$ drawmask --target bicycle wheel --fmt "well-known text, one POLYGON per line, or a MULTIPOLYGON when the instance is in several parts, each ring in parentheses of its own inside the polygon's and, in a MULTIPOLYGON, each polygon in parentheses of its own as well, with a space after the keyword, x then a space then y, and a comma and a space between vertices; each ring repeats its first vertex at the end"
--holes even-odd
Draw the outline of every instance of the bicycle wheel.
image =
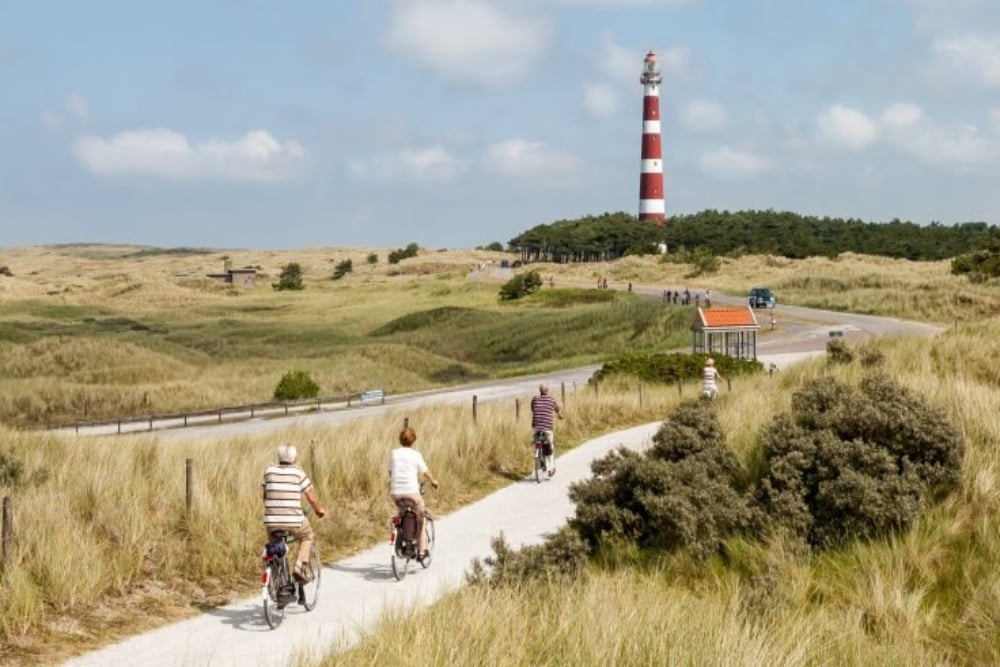
POLYGON ((542 458, 540 454, 536 449, 534 460, 534 475, 536 483, 541 483, 542 479, 542 473, 544 470, 544 466, 542 458))
POLYGON ((397 581, 402 581, 408 572, 409 564, 410 559, 401 556, 397 553, 395 551, 391 557, 391 566, 393 574, 397 581))
POLYGON ((314 543, 311 548, 309 560, 306 566, 306 570, 305 574, 307 579, 306 583, 300 584, 300 600, 307 611, 313 610, 318 603, 322 569, 322 564, 317 546, 314 543))
POLYGON ((423 568, 428 568, 433 557, 435 541, 435 534, 434 521, 429 515, 425 515, 425 528, 426 544, 428 555, 425 556, 420 562, 423 568))
POLYGON ((268 580, 267 595, 263 600, 263 612, 265 620, 269 627, 273 629, 277 628, 285 618, 284 604, 279 603, 279 595, 282 588, 286 582, 287 576, 283 574, 284 567, 282 569, 280 562, 276 562, 271 565, 268 580))

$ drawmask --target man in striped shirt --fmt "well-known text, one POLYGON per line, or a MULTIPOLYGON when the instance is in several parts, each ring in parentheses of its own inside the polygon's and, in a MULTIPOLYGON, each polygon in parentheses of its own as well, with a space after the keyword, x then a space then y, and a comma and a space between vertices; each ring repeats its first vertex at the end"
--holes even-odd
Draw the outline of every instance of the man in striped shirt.
POLYGON ((283 444, 278 447, 278 464, 269 466, 265 471, 263 481, 264 522, 270 539, 272 531, 285 530, 297 540, 299 545, 293 575, 302 582, 304 572, 309 572, 301 566, 308 562, 314 534, 309 521, 302 510, 301 499, 303 493, 319 519, 327 512, 315 495, 311 480, 302 469, 295 465, 297 458, 297 448, 290 444, 283 444))
POLYGON ((543 431, 547 436, 552 449, 551 455, 547 456, 546 467, 550 478, 555 475, 554 454, 554 421, 555 417, 562 419, 562 413, 559 405, 549 394, 549 390, 547 384, 539 384, 539 394, 533 397, 530 405, 532 413, 532 432, 543 431))

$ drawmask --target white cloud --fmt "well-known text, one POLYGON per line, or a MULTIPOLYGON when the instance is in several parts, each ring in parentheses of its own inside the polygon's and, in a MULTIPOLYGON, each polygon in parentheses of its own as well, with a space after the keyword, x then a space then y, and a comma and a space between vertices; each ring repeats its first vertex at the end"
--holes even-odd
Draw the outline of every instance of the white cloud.
POLYGON ((67 96, 66 101, 66 108, 69 114, 79 121, 86 121, 89 116, 89 102, 85 96, 74 93, 67 96))
POLYGON ((1000 106, 989 109, 988 115, 989 121, 995 133, 1000 134, 1000 106))
POLYGON ((989 36, 977 35, 967 35, 955 38, 936 40, 932 46, 932 50, 937 59, 932 67, 948 78, 958 78, 989 87, 1000 87, 1000 33, 989 36))
POLYGON ((712 176, 726 180, 738 180, 751 178, 772 169, 771 161, 766 158, 749 152, 736 150, 725 146, 701 156, 700 165, 703 171, 712 176))
POLYGON ((680 110, 679 121, 684 128, 697 133, 712 133, 724 129, 727 123, 727 115, 725 109, 720 105, 714 102, 706 100, 696 100, 686 105, 680 110))
POLYGON ((548 181, 560 180, 565 177, 579 171, 582 166, 582 160, 572 153, 550 147, 541 142, 529 142, 519 138, 514 138, 489 146, 482 158, 483 167, 487 170, 511 176, 537 178, 548 181))
POLYGON ((862 112, 843 106, 835 105, 817 118, 817 125, 822 136, 828 144, 836 148, 843 148, 853 150, 863 149, 878 140, 879 130, 877 124, 862 112))
POLYGON ((520 79, 544 50, 550 35, 550 26, 544 20, 513 14, 488 3, 475 0, 411 0, 397 3, 385 39, 387 47, 432 69, 448 79, 465 83, 504 84, 520 79))
POLYGON ((384 153, 365 160, 353 160, 349 162, 349 167, 356 176, 382 181, 404 181, 443 182, 454 180, 467 167, 464 162, 441 146, 434 146, 423 148, 407 148, 391 153, 384 153))
POLYGON ((181 132, 163 128, 124 131, 106 138, 93 135, 81 135, 73 143, 72 151, 79 163, 90 172, 103 176, 124 175, 141 175, 180 181, 200 181, 211 180, 265 182, 277 182, 290 180, 305 157, 305 151, 297 141, 278 142, 266 130, 255 130, 232 142, 212 139, 194 146, 181 132))
POLYGON ((936 123, 925 115, 920 107, 912 104, 897 104, 889 107, 881 114, 886 142, 900 152, 914 157, 927 164, 947 164, 963 166, 985 163, 998 158, 998 146, 996 141, 982 134, 975 126, 967 124, 947 126, 936 123))
POLYGON ((880 117, 883 125, 889 128, 895 128, 911 126, 919 122, 924 116, 923 111, 919 106, 908 103, 897 103, 885 109, 880 117))
POLYGON ((599 118, 605 118, 614 115, 618 110, 620 106, 620 97, 618 92, 611 86, 604 84, 596 83, 598 84, 585 84, 584 89, 584 107, 590 115, 599 118))

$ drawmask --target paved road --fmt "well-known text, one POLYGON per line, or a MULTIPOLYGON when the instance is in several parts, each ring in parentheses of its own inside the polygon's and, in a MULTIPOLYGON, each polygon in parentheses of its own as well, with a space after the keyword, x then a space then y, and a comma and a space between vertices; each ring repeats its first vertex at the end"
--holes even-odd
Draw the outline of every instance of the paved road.
MULTIPOLYGON (((588 477, 590 461, 621 445, 639 449, 647 446, 659 423, 651 423, 591 440, 560 457, 557 477, 540 485, 525 479, 440 519, 437 523, 438 544, 432 567, 411 573, 402 583, 394 580, 389 569, 389 545, 380 545, 324 568, 320 607, 308 614, 295 607, 277 631, 268 630, 262 619, 258 597, 245 599, 183 622, 175 623, 69 661, 68 665, 218 666, 288 665, 298 650, 320 655, 336 646, 350 645, 389 608, 427 605, 459 587, 472 558, 490 556, 489 539, 503 530, 513 546, 535 543, 564 523, 574 510, 566 495, 570 482, 588 477)), ((889 319, 780 306, 775 314, 779 322, 773 335, 762 336, 760 360, 782 366, 824 352, 830 329, 841 330, 847 339, 875 335, 934 334, 940 327, 889 319)), ((310 415, 296 419, 320 422, 371 417, 401 406, 441 402, 470 402, 474 393, 482 400, 501 400, 532 393, 542 377, 551 384, 585 382, 594 369, 590 368, 395 398, 385 406, 310 415)), ((288 423, 284 420, 255 420, 209 428, 194 428, 157 433, 157 438, 180 439, 213 437, 249 432, 259 433, 288 423)), ((427 501, 433 509, 433 494, 427 501)))
MULTIPOLYGON (((502 530, 512 545, 536 543, 571 517, 573 509, 566 493, 570 482, 588 477, 590 461, 621 445, 639 448, 646 446, 660 424, 656 422, 600 437, 574 449, 559 458, 557 476, 539 485, 527 478, 436 521, 437 546, 431 567, 412 571, 401 583, 394 579, 389 567, 390 548, 386 543, 326 567, 321 578, 320 606, 308 613, 294 606, 276 631, 269 630, 263 620, 258 597, 242 600, 186 621, 175 623, 70 661, 66 665, 85 666, 138 665, 145 667, 257 666, 290 665, 298 650, 319 656, 335 646, 353 642, 388 609, 426 605, 460 587, 472 558, 491 555, 490 539, 502 530)), ((433 491, 428 496, 428 506, 433 510, 433 491)))

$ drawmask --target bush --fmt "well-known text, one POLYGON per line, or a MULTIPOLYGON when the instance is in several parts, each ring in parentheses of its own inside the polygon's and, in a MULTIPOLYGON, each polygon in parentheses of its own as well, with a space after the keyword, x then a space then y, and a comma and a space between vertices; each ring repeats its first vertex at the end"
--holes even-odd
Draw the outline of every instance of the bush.
POLYGON ((982 246, 969 253, 957 256, 951 260, 951 272, 956 275, 967 275, 970 281, 976 283, 986 282, 990 278, 1000 276, 1000 231, 994 231, 984 242, 982 246))
POLYGON ((16 488, 22 484, 24 477, 24 466, 22 462, 12 454, 0 451, 0 487, 16 488))
POLYGON ((332 278, 334 280, 338 280, 353 270, 353 264, 351 259, 340 261, 335 268, 332 278))
POLYGON ((908 527, 926 503, 958 487, 965 444, 958 430, 948 422, 946 414, 883 375, 877 374, 866 377, 856 389, 827 378, 812 381, 793 396, 792 412, 776 418, 773 427, 760 437, 765 468, 756 494, 760 507, 774 524, 788 528, 818 548, 837 546, 851 539, 875 538, 908 527))
POLYGON ((277 400, 295 400, 307 398, 313 398, 319 395, 319 385, 304 371, 297 370, 287 372, 280 380, 274 392, 274 398, 277 400))
MULTIPOLYGON (((645 381, 653 382, 672 383, 678 380, 700 379, 708 356, 702 354, 628 352, 604 364, 592 377, 592 381, 600 381, 614 375, 629 375, 645 381)), ((739 359, 723 355, 714 355, 716 367, 724 377, 734 377, 763 371, 763 365, 760 361, 739 359)))
POLYGON ((500 300, 516 300, 538 290, 542 284, 542 279, 537 271, 530 271, 515 275, 515 276, 501 287, 500 292, 500 300))
POLYGON ((475 249, 479 250, 492 251, 503 252, 504 248, 503 244, 498 241, 494 241, 484 246, 480 246, 475 249))
POLYGON ((371 253, 367 256, 366 260, 369 265, 373 265, 377 264, 378 260, 378 255, 375 253, 371 253))
POLYGON ((273 289, 278 291, 289 290, 300 290, 304 289, 301 266, 297 263, 289 263, 283 267, 279 275, 279 279, 277 283, 272 283, 273 289))
POLYGON ((487 557, 482 561, 477 558, 472 562, 471 570, 466 576, 468 583, 498 587, 531 585, 539 579, 576 579, 585 574, 589 554, 587 546, 577 533, 564 525, 559 531, 540 544, 527 546, 517 550, 511 549, 502 533, 490 541, 495 555, 487 557))
POLYGON ((389 253, 388 258, 388 262, 391 264, 398 264, 401 260, 417 256, 420 247, 415 243, 410 243, 403 249, 397 249, 389 253))
POLYGON ((739 463, 725 444, 717 418, 710 405, 695 401, 688 401, 680 405, 663 424, 654 438, 654 445, 646 455, 622 448, 594 462, 592 479, 571 485, 570 497, 577 505, 576 513, 570 524, 594 550, 604 542, 632 541, 640 546, 667 549, 687 548, 694 557, 704 558, 717 551, 722 539, 749 526, 750 507, 746 496, 737 490, 745 474, 739 463))
POLYGON ((828 363, 839 364, 850 364, 854 359, 854 353, 842 339, 838 338, 833 338, 828 341, 826 346, 827 358, 828 363))

